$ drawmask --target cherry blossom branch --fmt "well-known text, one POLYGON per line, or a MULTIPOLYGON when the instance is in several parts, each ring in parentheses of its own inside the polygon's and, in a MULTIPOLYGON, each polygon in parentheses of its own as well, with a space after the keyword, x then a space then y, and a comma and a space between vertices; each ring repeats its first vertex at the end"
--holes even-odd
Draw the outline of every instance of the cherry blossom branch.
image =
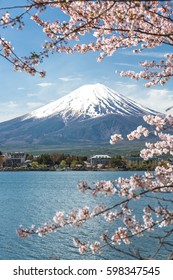
MULTIPOLYGON (((153 227, 158 226, 165 221, 163 220, 152 224, 152 227, 150 224, 148 227, 142 228, 140 232, 137 232, 130 235, 128 235, 126 228, 118 228, 118 229, 111 238, 108 236, 108 232, 104 233, 101 239, 105 244, 100 246, 100 242, 96 241, 95 243, 91 243, 87 242, 85 243, 81 242, 78 238, 74 238, 73 242, 75 246, 79 248, 79 252, 82 254, 83 253, 91 252, 95 254, 96 253, 100 253, 102 248, 106 246, 109 246, 117 251, 134 258, 135 257, 138 259, 143 259, 139 253, 139 251, 138 250, 138 254, 132 254, 130 249, 127 251, 117 248, 117 245, 120 245, 121 243, 122 242, 129 246, 130 242, 130 239, 136 236, 142 235, 147 231, 151 231, 151 227, 153 231, 153 227)), ((159 245, 159 249, 158 252, 159 252, 161 248, 159 245)), ((166 238, 166 237, 167 236, 163 237, 166 238)))
MULTIPOLYGON (((41 56, 40 64, 44 58, 48 56, 49 53, 62 52, 72 53, 76 51, 83 53, 90 51, 100 51, 100 55, 97 61, 101 61, 105 56, 109 56, 119 49, 126 47, 135 47, 143 45, 142 49, 145 48, 154 48, 163 44, 167 44, 172 46, 173 37, 172 28, 172 12, 173 8, 166 0, 163 5, 158 1, 152 1, 152 4, 139 1, 83 1, 42 1, 36 0, 25 6, 21 5, 14 7, 10 6, 8 10, 26 8, 25 14, 28 10, 33 10, 33 15, 31 15, 31 20, 35 21, 43 30, 50 41, 43 44, 44 51, 37 54, 37 58, 41 56), (61 23, 59 19, 52 23, 41 19, 41 14, 49 7, 54 8, 68 16, 70 19, 61 23), (82 44, 80 41, 81 37, 86 35, 88 32, 94 37, 94 40, 87 44, 82 44), (73 45, 74 41, 79 41, 77 45, 73 45)), ((128 71, 125 76, 136 79, 141 78, 152 81, 146 86, 157 85, 158 83, 165 84, 172 76, 172 63, 169 59, 169 65, 155 64, 157 71, 150 71, 149 64, 142 74, 134 74, 128 71)), ((6 26, 11 24, 9 13, 5 13, 2 17, 1 22, 6 26)), ((20 23, 20 15, 22 19, 24 14, 20 14, 12 19, 14 24, 25 24, 22 22, 20 23)), ((33 63, 29 56, 28 62, 33 63)), ((6 10, 4 6, 0 11, 6 10)))
MULTIPOLYGON (((152 189, 141 191, 138 195, 134 193, 134 194, 129 197, 128 196, 128 191, 125 195, 129 198, 123 200, 117 203, 110 207, 105 208, 104 206, 96 206, 96 207, 93 212, 90 212, 88 207, 82 208, 84 209, 74 210, 67 215, 67 221, 64 217, 64 213, 62 212, 57 212, 53 219, 55 223, 49 222, 42 227, 38 229, 36 229, 33 225, 30 229, 20 228, 17 231, 18 235, 22 238, 26 238, 32 234, 37 234, 41 236, 50 233, 54 232, 58 229, 69 225, 75 226, 79 226, 81 225, 89 219, 92 219, 100 215, 102 215, 111 210, 120 206, 127 205, 131 200, 136 198, 137 197, 141 197, 145 194, 149 192, 153 192, 164 189, 164 186, 161 187, 155 187, 152 189)), ((117 217, 121 215, 121 212, 119 212, 117 217)), ((160 222, 160 221, 154 225, 162 223, 162 221, 160 222)), ((112 216, 111 220, 113 221, 114 217, 112 216)), ((150 209, 152 209, 151 206, 150 209)))
POLYGON ((26 60, 22 60, 21 58, 17 56, 15 52, 14 52, 10 42, 5 41, 4 39, 0 37, 0 45, 2 46, 4 53, 5 54, 0 54, 1 56, 2 57, 6 59, 9 62, 14 65, 14 70, 17 71, 24 71, 32 75, 35 75, 35 73, 39 73, 41 77, 43 77, 45 76, 45 72, 44 71, 40 72, 36 70, 33 66, 33 64, 39 63, 37 62, 39 61, 35 59, 38 58, 33 54, 30 58, 31 61, 32 59, 32 63, 26 60))
MULTIPOLYGON (((170 231, 165 232, 165 235, 161 236, 148 236, 151 238, 155 239, 159 241, 159 245, 155 252, 151 255, 151 259, 153 259, 157 256, 161 249, 167 245, 169 247, 173 248, 173 244, 165 240, 173 234, 173 229, 168 230, 170 231)), ((173 256, 168 256, 168 259, 170 259, 170 257, 173 258, 171 257, 173 256)), ((171 255, 173 252, 171 248, 171 250, 171 255)), ((167 247, 166 250, 168 251, 167 247)))
MULTIPOLYGON (((173 247, 173 244, 165 240, 167 238, 173 233, 173 230, 171 230, 168 232, 163 236, 162 237, 158 236, 149 235, 148 237, 154 239, 159 240, 159 244, 154 253, 153 253, 149 256, 142 256, 140 251, 138 250, 140 249, 135 250, 134 248, 129 246, 128 249, 128 251, 123 250, 116 246, 113 246, 111 241, 108 237, 105 241, 109 247, 110 246, 113 249, 120 253, 124 254, 125 256, 129 256, 133 258, 142 260, 147 259, 155 259, 160 251, 165 246, 173 247)), ((169 260, 171 258, 172 260, 172 254, 168 257, 169 260)), ((171 254, 172 252, 172 250, 171 249, 171 254)), ((167 247, 166 249, 168 250, 167 247)))

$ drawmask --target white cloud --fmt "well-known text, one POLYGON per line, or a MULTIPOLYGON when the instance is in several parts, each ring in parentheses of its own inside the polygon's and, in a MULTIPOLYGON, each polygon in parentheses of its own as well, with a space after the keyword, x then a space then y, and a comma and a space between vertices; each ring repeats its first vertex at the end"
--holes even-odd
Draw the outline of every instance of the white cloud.
POLYGON ((8 101, 10 102, 3 103, 2 107, 3 106, 7 107, 5 108, 13 109, 18 107, 18 104, 14 101, 8 101))
MULTIPOLYGON (((162 113, 166 113, 166 109, 172 106, 173 104, 173 92, 166 89, 151 89, 147 91, 145 90, 144 92, 143 90, 139 91, 129 92, 127 94, 128 97, 142 105, 149 108, 162 113)), ((172 112, 171 110, 170 113, 172 112)))
POLYGON ((123 82, 119 81, 118 80, 115 84, 119 86, 123 86, 125 84, 123 82))
POLYGON ((134 90, 137 86, 137 84, 127 84, 123 82, 119 81, 114 84, 119 87, 115 90, 120 90, 121 92, 119 93, 125 94, 122 92, 126 92, 127 88, 129 90, 134 90))
POLYGON ((23 87, 19 87, 16 89, 21 90, 25 90, 25 88, 23 87))
POLYGON ((55 83, 45 82, 41 83, 36 84, 41 87, 48 87, 54 85, 55 85, 55 83))
POLYGON ((1 107, 0 114, 0 122, 6 121, 23 115, 30 112, 31 111, 40 107, 44 105, 46 105, 40 102, 33 102, 23 103, 21 104, 11 100, 12 101, 4 102, 0 103, 0 109, 1 107))
POLYGON ((29 102, 27 103, 26 104, 27 108, 30 110, 38 108, 44 105, 46 105, 40 102, 29 102))
POLYGON ((133 89, 137 87, 137 85, 135 84, 127 84, 125 85, 127 89, 133 89))
POLYGON ((133 51, 125 50, 121 52, 125 55, 131 55, 142 56, 158 58, 163 58, 165 54, 165 52, 156 52, 142 51, 138 53, 133 53, 133 51))
POLYGON ((57 78, 60 80, 66 82, 74 81, 78 80, 82 80, 81 79, 80 77, 59 77, 61 78, 57 78))
POLYGON ((151 89, 147 94, 147 100, 146 98, 147 106, 154 107, 154 109, 164 113, 166 109, 173 105, 173 92, 169 91, 165 89, 151 89))
POLYGON ((4 102, 0 103, 0 109, 1 107, 0 114, 0 122, 2 122, 16 117, 20 115, 19 110, 18 112, 19 108, 19 104, 18 104, 14 101, 10 100, 12 101, 4 102))
POLYGON ((29 93, 28 92, 27 97, 36 97, 40 95, 40 93, 29 93))
POLYGON ((115 63, 115 65, 122 66, 126 66, 139 68, 139 65, 132 64, 128 63, 115 63))

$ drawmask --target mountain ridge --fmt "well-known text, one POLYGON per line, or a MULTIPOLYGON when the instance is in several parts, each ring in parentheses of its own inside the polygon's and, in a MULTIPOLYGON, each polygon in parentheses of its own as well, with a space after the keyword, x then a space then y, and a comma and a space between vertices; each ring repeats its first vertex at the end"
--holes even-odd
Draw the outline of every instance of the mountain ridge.
POLYGON ((1 147, 11 146, 16 146, 16 148, 23 146, 28 146, 33 147, 41 145, 51 146, 52 145, 77 145, 108 144, 111 135, 115 133, 121 133, 125 135, 129 133, 139 125, 144 123, 143 116, 147 114, 156 114, 156 112, 147 108, 101 84, 85 85, 63 97, 42 107, 22 116, 2 123, 0 123, 0 131, 1 135, 0 142, 1 147))

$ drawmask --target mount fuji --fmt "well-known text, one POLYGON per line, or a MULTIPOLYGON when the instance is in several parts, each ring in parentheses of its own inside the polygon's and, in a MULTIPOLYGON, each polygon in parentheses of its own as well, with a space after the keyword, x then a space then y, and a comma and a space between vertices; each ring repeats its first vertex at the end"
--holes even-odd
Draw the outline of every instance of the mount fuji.
POLYGON ((149 114, 156 114, 156 112, 140 105, 139 104, 124 96, 101 84, 88 84, 90 85, 85 85, 73 91, 67 95, 38 109, 35 110, 30 113, 8 121, 0 123, 0 143, 1 147, 13 146, 18 147, 44 145, 48 146, 53 145, 75 145, 108 144, 111 135, 115 133, 120 133, 124 135, 128 133, 139 125, 143 123, 143 116, 149 114))
POLYGON ((113 114, 126 116, 135 115, 137 116, 150 113, 154 113, 150 110, 145 108, 131 100, 115 92, 109 88, 103 85, 98 83, 93 85, 85 85, 72 92, 66 96, 61 98, 38 109, 25 116, 24 116, 23 120, 34 118, 35 119, 49 118, 57 115, 61 117, 66 124, 76 119, 94 118, 104 116, 108 114, 113 114))

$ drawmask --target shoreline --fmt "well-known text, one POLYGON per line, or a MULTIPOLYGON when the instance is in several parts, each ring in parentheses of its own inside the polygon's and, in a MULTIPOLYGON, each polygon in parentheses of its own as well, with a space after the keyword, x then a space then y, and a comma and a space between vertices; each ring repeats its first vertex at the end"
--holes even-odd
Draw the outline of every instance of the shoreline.
MULTIPOLYGON (((111 168, 103 169, 58 169, 48 168, 32 169, 16 168, 10 168, 8 169, 0 169, 0 172, 30 172, 34 171, 40 172, 44 171, 45 172, 73 172, 78 171, 76 172, 87 171, 85 172, 92 171, 99 171, 103 172, 108 171, 112 172, 125 171, 125 172, 128 171, 147 171, 147 169, 140 169, 142 168, 136 169, 115 169, 111 168)), ((152 171, 154 170, 149 170, 152 171)))

